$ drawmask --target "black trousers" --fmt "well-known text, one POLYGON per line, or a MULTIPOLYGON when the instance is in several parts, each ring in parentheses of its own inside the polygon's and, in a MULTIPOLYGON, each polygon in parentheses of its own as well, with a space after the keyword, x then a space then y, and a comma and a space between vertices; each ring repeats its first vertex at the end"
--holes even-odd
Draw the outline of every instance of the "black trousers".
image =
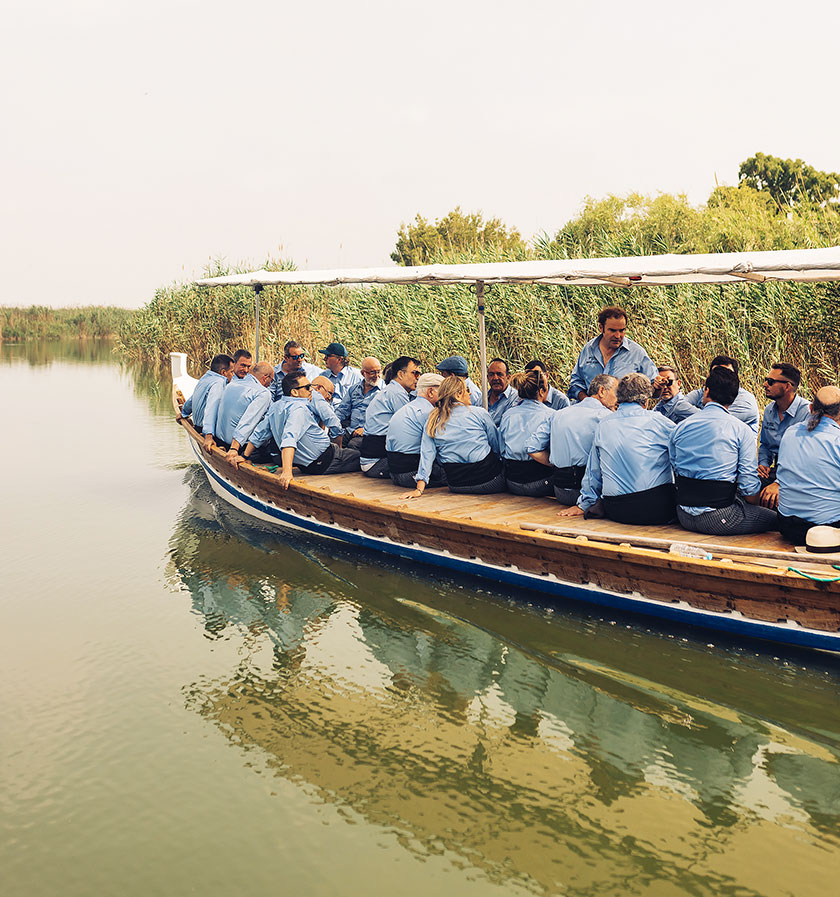
POLYGON ((603 496, 602 500, 605 513, 607 518, 619 523, 635 525, 664 525, 676 519, 676 491, 673 483, 666 483, 650 489, 618 496, 603 496))
MULTIPOLYGON (((778 513, 778 527, 780 532, 783 537, 795 545, 805 545, 807 531, 816 524, 803 518, 796 516, 786 516, 778 513)), ((840 520, 825 525, 840 528, 840 520)))

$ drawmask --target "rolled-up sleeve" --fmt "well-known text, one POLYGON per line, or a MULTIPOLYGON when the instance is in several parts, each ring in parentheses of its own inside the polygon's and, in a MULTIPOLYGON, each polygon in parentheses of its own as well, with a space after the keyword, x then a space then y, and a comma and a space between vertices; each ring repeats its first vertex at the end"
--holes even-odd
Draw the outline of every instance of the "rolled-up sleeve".
POLYGON ((544 450, 548 448, 550 444, 550 435, 551 423, 554 417, 547 417, 539 423, 535 430, 528 439, 526 445, 526 452, 532 453, 544 450))
POLYGON ((249 439, 253 431, 266 413, 271 402, 271 395, 268 389, 265 389, 250 402, 233 433, 233 440, 237 441, 240 445, 244 445, 249 439))
POLYGON ((224 384, 220 384, 211 387, 206 401, 202 428, 203 435, 215 435, 216 426, 218 411, 224 390, 224 384))
POLYGON ((294 408, 287 416, 283 430, 279 447, 282 449, 290 447, 297 448, 298 443, 309 423, 306 418, 309 414, 308 408, 303 406, 299 408, 294 408))
POLYGON ((432 468, 437 455, 437 448, 434 440, 424 428, 421 444, 420 460, 417 473, 415 477, 415 481, 421 481, 428 483, 432 468))

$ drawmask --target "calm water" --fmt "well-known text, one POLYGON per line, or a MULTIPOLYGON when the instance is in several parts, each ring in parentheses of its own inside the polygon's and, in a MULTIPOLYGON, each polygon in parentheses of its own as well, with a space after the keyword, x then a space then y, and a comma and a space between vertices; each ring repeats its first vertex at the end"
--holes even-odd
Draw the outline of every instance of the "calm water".
POLYGON ((0 608, 0 889, 3 895, 429 895, 826 895, 837 892, 840 862, 840 662, 815 654, 784 654, 587 614, 573 608, 511 602, 513 597, 298 535, 267 531, 216 500, 198 471, 168 407, 168 386, 121 370, 105 345, 0 346, 0 408, 3 425, 0 608))

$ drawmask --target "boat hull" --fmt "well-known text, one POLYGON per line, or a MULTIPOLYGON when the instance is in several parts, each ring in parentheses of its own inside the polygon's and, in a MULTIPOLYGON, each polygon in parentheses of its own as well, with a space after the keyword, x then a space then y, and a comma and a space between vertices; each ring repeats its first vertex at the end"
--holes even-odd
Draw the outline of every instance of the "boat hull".
MULTIPOLYGON (((508 588, 522 589, 667 621, 793 646, 840 651, 840 599, 836 585, 792 577, 787 571, 770 573, 754 564, 723 564, 638 549, 628 545, 611 545, 553 537, 506 525, 488 526, 470 517, 431 516, 404 503, 394 506, 393 489, 383 483, 391 504, 360 499, 351 492, 332 492, 326 477, 293 482, 288 492, 280 489, 275 475, 247 464, 237 470, 224 462, 222 452, 206 453, 200 447, 198 434, 185 422, 193 451, 215 492, 230 505, 263 522, 304 531, 415 562, 481 577, 508 588)), ((360 488, 373 488, 373 484, 357 476, 360 488)))

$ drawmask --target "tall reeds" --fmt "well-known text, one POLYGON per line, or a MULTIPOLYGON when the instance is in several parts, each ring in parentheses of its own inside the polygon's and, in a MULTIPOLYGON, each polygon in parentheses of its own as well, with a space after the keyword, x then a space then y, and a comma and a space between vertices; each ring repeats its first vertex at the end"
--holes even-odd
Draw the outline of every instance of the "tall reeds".
POLYGON ((130 320, 133 310, 109 306, 98 306, 63 308, 52 308, 45 306, 32 306, 27 308, 9 307, 0 307, 0 339, 8 341, 55 340, 66 338, 104 338, 115 337, 123 324, 130 320))
MULTIPOLYGON (((629 311, 629 335, 644 345, 653 359, 678 363, 687 389, 703 382, 711 355, 725 352, 740 359, 744 384, 760 395, 760 382, 769 364, 782 359, 801 366, 810 387, 839 380, 840 336, 835 323, 840 306, 840 291, 835 284, 769 284, 616 288, 506 285, 492 287, 486 298, 488 351, 519 367, 533 357, 546 360, 556 383, 565 386, 582 344, 595 335, 597 311, 606 304, 620 304, 629 311)), ((653 199, 637 196, 587 202, 580 215, 552 236, 538 237, 530 253, 532 258, 563 258, 815 247, 840 244, 840 214, 831 209, 799 209, 783 215, 758 192, 741 188, 720 188, 701 209, 690 206, 684 197, 662 195, 653 199)), ((428 364, 455 353, 466 356, 477 379, 478 343, 474 294, 465 286, 388 286, 361 288, 265 287, 261 297, 262 356, 279 361, 283 342, 294 336, 319 360, 317 350, 336 338, 346 345, 354 362, 371 353, 385 360, 406 352, 428 364)), ((159 289, 154 299, 121 329, 120 340, 124 352, 134 360, 165 361, 170 351, 186 351, 198 372, 216 352, 254 344, 254 294, 249 288, 199 288, 189 284, 159 289)), ((506 261, 512 256, 490 248, 468 257, 445 252, 437 262, 506 261)))

